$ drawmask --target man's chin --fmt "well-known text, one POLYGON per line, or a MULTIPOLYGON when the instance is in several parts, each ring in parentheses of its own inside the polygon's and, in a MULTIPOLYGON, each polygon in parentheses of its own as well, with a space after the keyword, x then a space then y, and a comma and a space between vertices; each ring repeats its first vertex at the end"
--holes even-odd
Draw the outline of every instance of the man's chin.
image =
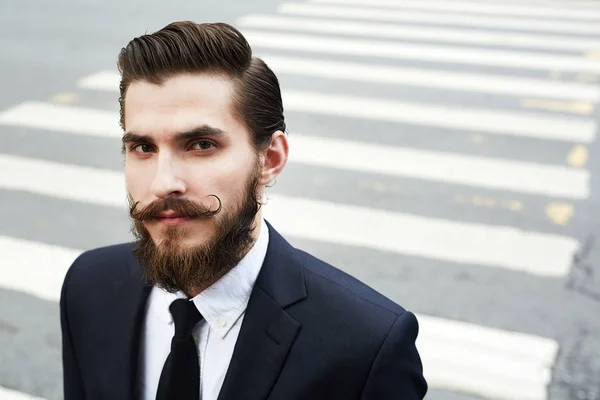
POLYGON ((205 241, 199 241, 199 237, 195 235, 184 235, 177 237, 169 237, 161 236, 152 239, 153 242, 157 250, 162 253, 167 252, 171 253, 175 252, 180 253, 194 251, 206 245, 205 241))
POLYGON ((198 243, 193 243, 191 239, 183 238, 158 238, 152 240, 155 246, 160 252, 169 251, 169 252, 183 250, 187 250, 192 249, 198 246, 198 243))

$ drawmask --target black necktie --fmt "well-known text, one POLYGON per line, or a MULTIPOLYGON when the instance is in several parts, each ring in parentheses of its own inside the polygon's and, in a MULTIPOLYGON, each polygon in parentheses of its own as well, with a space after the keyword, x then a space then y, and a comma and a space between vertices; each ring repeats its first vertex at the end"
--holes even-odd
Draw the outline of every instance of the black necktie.
POLYGON ((192 301, 185 299, 177 299, 169 307, 175 326, 175 332, 171 344, 171 351, 164 364, 157 390, 157 400, 200 400, 200 368, 197 349, 192 333, 194 326, 203 318, 192 301))

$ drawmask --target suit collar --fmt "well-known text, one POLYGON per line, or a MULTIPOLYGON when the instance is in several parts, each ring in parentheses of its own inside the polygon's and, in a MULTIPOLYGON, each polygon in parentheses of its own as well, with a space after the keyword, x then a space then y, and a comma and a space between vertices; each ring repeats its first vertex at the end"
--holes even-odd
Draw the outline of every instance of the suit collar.
POLYGON ((285 308, 295 303, 304 299, 307 295, 304 277, 304 270, 301 260, 298 259, 298 252, 274 229, 270 223, 266 222, 269 232, 269 243, 267 252, 263 266, 259 275, 255 286, 261 289, 277 303, 281 308, 285 308))
POLYGON ((118 397, 127 400, 134 400, 139 399, 139 392, 142 376, 139 375, 139 360, 141 348, 140 344, 143 324, 145 316, 145 308, 152 286, 144 277, 142 268, 137 261, 132 253, 135 244, 131 244, 128 248, 127 261, 128 272, 125 278, 114 283, 115 291, 113 301, 114 319, 112 325, 112 333, 114 346, 112 350, 120 356, 121 362, 106 369, 113 377, 114 387, 128 389, 124 397, 118 397))
POLYGON ((255 243, 239 263, 218 281, 193 298, 194 303, 210 327, 211 331, 223 338, 227 335, 236 322, 240 318, 247 308, 250 296, 265 259, 268 248, 269 238, 269 230, 264 220, 261 219, 261 226, 260 233, 255 243))
POLYGON ((304 270, 295 250, 268 223, 270 240, 266 257, 252 293, 230 364, 218 400, 262 400, 266 399, 277 379, 300 328, 301 324, 288 314, 285 309, 307 297, 304 277, 304 270))

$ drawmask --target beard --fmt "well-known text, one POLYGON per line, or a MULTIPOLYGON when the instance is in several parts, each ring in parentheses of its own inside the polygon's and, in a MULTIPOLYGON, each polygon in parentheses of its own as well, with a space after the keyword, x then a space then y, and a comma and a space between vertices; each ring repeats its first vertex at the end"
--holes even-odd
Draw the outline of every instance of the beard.
POLYGON ((133 252, 135 256, 142 265, 147 279, 156 286, 172 293, 182 291, 188 295, 194 291, 202 291, 217 281, 238 264, 248 251, 254 242, 252 234, 255 228, 255 217, 261 206, 257 193, 260 170, 255 167, 236 205, 228 212, 223 211, 221 200, 215 195, 210 195, 218 200, 219 208, 213 210, 187 199, 174 197, 157 200, 143 208, 137 209, 138 204, 129 195, 130 215, 132 222, 132 232, 137 240, 137 245, 133 252), (202 244, 193 246, 183 246, 181 242, 186 233, 186 226, 173 226, 163 227, 162 240, 157 245, 144 225, 145 221, 156 221, 159 213, 166 210, 171 210, 193 220, 202 220, 206 223, 213 222, 215 229, 214 235, 202 244))

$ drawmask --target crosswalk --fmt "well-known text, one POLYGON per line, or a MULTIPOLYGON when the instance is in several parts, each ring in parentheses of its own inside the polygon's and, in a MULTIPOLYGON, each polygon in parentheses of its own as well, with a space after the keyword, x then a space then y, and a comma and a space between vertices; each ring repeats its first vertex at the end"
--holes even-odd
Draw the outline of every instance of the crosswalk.
MULTIPOLYGON (((428 260, 450 269, 465 265, 477 275, 502 274, 547 282, 566 278, 582 240, 564 228, 537 223, 525 223, 529 210, 519 206, 510 212, 522 214, 496 222, 467 220, 458 214, 420 213, 402 210, 402 196, 412 196, 426 185, 437 195, 471 193, 509 197, 518 205, 529 200, 567 204, 586 202, 592 194, 592 175, 584 163, 540 160, 537 155, 548 149, 594 146, 599 125, 593 114, 600 97, 600 39, 600 4, 594 2, 434 0, 311 0, 280 4, 273 13, 244 15, 235 22, 259 56, 263 58, 281 79, 290 135, 290 174, 282 176, 281 181, 299 176, 315 185, 303 191, 284 185, 271 188, 264 216, 291 241, 330 250, 322 254, 333 262, 349 250, 386 254, 386 260, 428 260), (531 147, 526 159, 478 154, 472 138, 502 142, 507 148, 531 147), (354 185, 353 177, 405 183, 408 194, 369 190, 354 185), (443 143, 435 146, 412 145, 410 136, 432 133, 418 143, 443 143), (464 152, 443 144, 447 138, 472 147, 464 152), (331 185, 336 198, 319 196, 319 185, 331 185), (439 95, 425 99, 420 93, 427 91, 439 95), (552 73, 564 74, 564 79, 552 79, 552 73)), ((407 299, 385 292, 400 303, 411 302, 420 322, 419 348, 431 389, 488 399, 546 400, 560 344, 557 338, 444 317, 448 310, 440 309, 433 315, 419 311, 420 299, 407 299)), ((114 70, 100 70, 74 79, 77 95, 73 101, 25 101, 0 110, 0 136, 27 131, 42 136, 51 132, 72 143, 71 152, 94 152, 85 144, 102 143, 118 152, 120 135, 117 98, 119 77, 114 70)), ((117 162, 103 167, 72 158, 67 152, 36 157, 24 151, 0 151, 0 191, 33 196, 41 208, 49 198, 62 200, 65 214, 73 204, 122 213, 127 203, 122 168, 117 162)), ((75 248, 59 240, 49 243, 9 234, 0 226, 0 287, 56 303, 67 266, 86 248, 75 248)), ((93 235, 93 229, 113 229, 93 214, 77 235, 93 235)), ((29 399, 26 395, 0 388, 0 398, 29 399)), ((424 199, 435 209, 440 198, 424 199)), ((422 285, 425 300, 428 282, 416 282, 422 285)))

